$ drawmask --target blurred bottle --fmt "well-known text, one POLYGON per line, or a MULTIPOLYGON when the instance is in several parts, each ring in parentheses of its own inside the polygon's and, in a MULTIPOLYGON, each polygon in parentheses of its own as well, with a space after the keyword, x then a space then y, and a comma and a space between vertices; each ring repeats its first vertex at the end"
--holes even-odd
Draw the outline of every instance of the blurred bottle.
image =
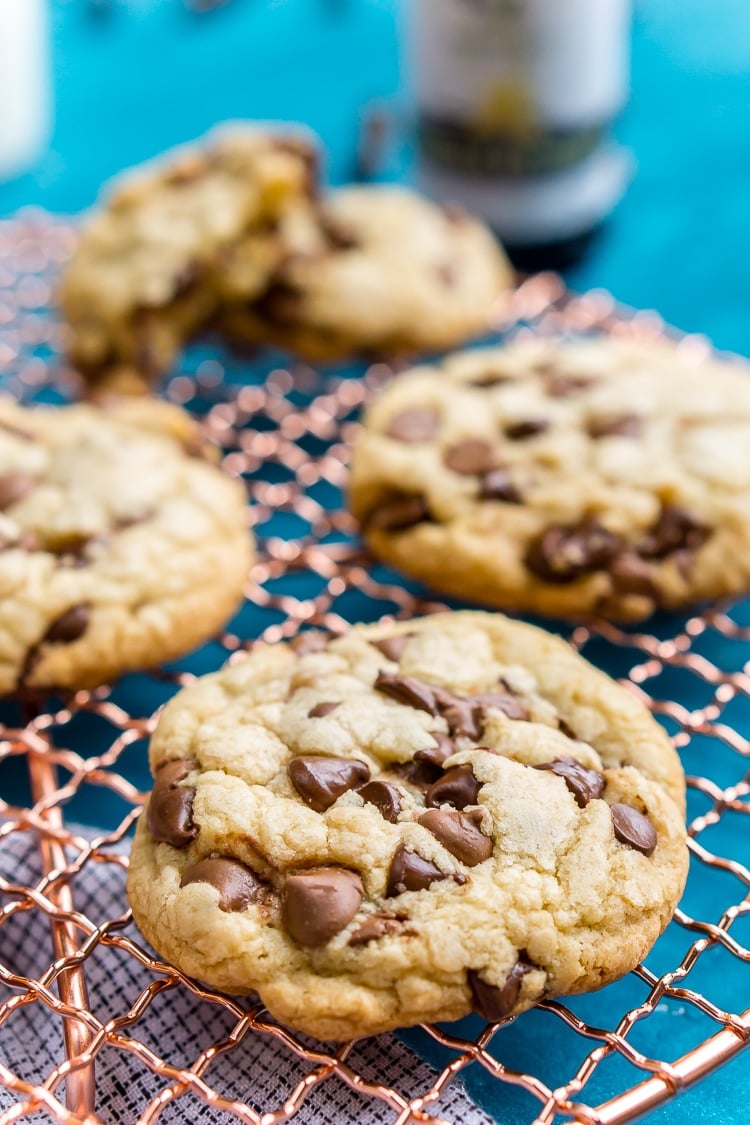
POLYGON ((51 127, 51 108, 49 58, 49 28, 47 0, 0 0, 0 180, 8 179, 27 171, 41 156, 48 141, 51 127))
POLYGON ((419 131, 418 180, 427 194, 461 203, 490 222, 520 269, 558 268, 576 259, 623 193, 631 173, 630 153, 611 142, 608 129, 627 98, 629 68, 630 0, 409 0, 419 131))

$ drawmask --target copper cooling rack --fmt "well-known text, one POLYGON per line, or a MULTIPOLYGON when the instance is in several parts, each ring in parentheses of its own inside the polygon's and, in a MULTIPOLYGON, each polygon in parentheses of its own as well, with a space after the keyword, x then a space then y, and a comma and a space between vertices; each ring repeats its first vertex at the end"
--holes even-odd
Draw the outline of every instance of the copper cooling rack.
MULTIPOLYGON (((750 785, 748 769, 750 717, 750 634, 748 606, 715 608, 689 618, 657 618, 644 633, 595 623, 573 630, 571 643, 596 663, 617 675, 662 719, 684 759, 689 776, 691 872, 683 904, 650 958, 623 982, 576 1002, 546 1002, 508 1027, 486 1026, 474 1019, 407 1035, 437 1067, 421 1090, 413 1090, 407 1068, 392 1087, 373 1080, 362 1063, 362 1044, 332 1048, 312 1043, 276 1025, 263 1009, 202 988, 155 958, 131 924, 122 892, 128 837, 147 788, 144 745, 160 703, 195 674, 240 656, 255 640, 276 641, 310 624, 339 631, 348 619, 411 614, 436 608, 363 555, 341 500, 357 409, 391 372, 383 365, 333 374, 261 360, 193 349, 165 390, 168 397, 203 415, 207 431, 223 448, 225 470, 246 480, 252 501, 247 515, 260 541, 259 559, 248 579, 245 606, 226 631, 195 659, 65 700, 50 700, 46 711, 6 711, 0 744, 0 786, 9 769, 14 790, 28 788, 21 802, 0 801, 0 1124, 31 1117, 74 1124, 102 1122, 100 1096, 105 1085, 127 1086, 137 1120, 238 1121, 267 1125, 291 1119, 314 1103, 318 1122, 364 1119, 352 1108, 346 1118, 334 1109, 343 1086, 381 1121, 441 1120, 441 1098, 452 1080, 480 1074, 484 1105, 524 1094, 523 1110, 513 1101, 515 1120, 620 1124, 659 1105, 742 1050, 750 1039, 750 872, 746 864, 750 785), (284 1095, 273 1104, 257 1105, 232 1086, 221 1060, 248 1058, 270 1037, 285 1059, 284 1095), (23 1067, 8 1067, 3 1046, 23 1032, 22 1016, 41 1009, 59 1044, 54 1066, 31 1044, 23 1067), (168 1022, 180 996, 190 999, 195 1030, 167 1058, 149 1020, 157 1008, 168 1022), (125 965, 131 969, 125 993, 102 998, 101 980, 125 965), (36 875, 19 885, 7 858, 25 852, 36 857, 36 875), (5 960, 8 934, 22 926, 23 966, 5 960), (86 891, 87 873, 103 872, 110 899, 86 891), (76 827, 76 820, 97 824, 97 836, 76 827), (25 933, 46 935, 31 951, 25 933)), ((74 375, 60 366, 61 330, 50 312, 53 278, 75 241, 72 228, 36 212, 0 226, 0 366, 3 388, 26 399, 68 397, 77 391, 74 375)), ((544 274, 522 285, 503 331, 586 331, 658 335, 666 330, 656 316, 619 311, 605 293, 568 296, 554 277, 544 274)), ((684 349, 705 351, 706 342, 687 337, 684 349)))

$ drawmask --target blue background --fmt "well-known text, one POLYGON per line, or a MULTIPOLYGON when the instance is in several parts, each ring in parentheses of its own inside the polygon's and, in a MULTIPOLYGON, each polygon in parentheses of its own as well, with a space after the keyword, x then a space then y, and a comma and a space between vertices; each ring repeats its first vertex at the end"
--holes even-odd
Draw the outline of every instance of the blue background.
MULTIPOLYGON (((404 122, 409 120, 409 79, 400 52, 395 0, 236 0, 207 17, 190 13, 179 0, 133 0, 132 4, 54 0, 53 10, 55 125, 49 151, 31 173, 0 188, 0 216, 32 203, 56 212, 73 213, 91 204, 102 181, 121 169, 197 135, 224 118, 251 117, 304 120, 321 134, 329 153, 329 177, 336 183, 352 176, 359 128, 365 106, 382 101, 404 122)), ((708 333, 718 346, 750 354, 750 206, 750 7, 745 0, 643 0, 635 9, 632 98, 617 127, 618 138, 634 152, 638 173, 622 205, 586 260, 566 275, 574 288, 607 287, 620 301, 656 309, 681 329, 708 333)), ((736 1125, 747 1120, 750 1079, 746 1056, 651 1118, 664 1124, 695 1120, 736 1125)), ((465 1076, 471 1094, 505 1123, 528 1120, 529 1105, 489 1080, 475 1066, 465 1076)), ((408 178, 411 157, 407 133, 390 153, 387 175, 408 178)), ((439 1062, 436 1045, 416 1031, 404 1037, 426 1057, 439 1062)), ((503 1055, 513 1065, 513 1028, 501 1033, 503 1055)))

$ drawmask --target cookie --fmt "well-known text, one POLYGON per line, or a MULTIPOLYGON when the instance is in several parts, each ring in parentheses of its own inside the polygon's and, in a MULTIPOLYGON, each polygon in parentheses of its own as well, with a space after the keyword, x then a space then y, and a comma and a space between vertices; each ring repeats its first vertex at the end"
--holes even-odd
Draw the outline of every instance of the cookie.
POLYGON ((745 362, 701 358, 675 344, 610 338, 585 341, 531 340, 453 355, 437 366, 417 368, 397 378, 371 406, 353 456, 350 501, 373 553, 438 591, 493 606, 574 619, 593 613, 617 620, 643 620, 657 608, 679 609, 699 600, 740 594, 750 589, 750 380, 745 362))
POLYGON ((135 378, 148 382, 166 372, 183 343, 216 313, 224 255, 239 240, 244 239, 245 251, 242 270, 233 272, 233 292, 236 299, 252 300, 263 292, 286 252, 275 231, 286 211, 308 200, 315 189, 317 153, 308 134, 237 125, 210 135, 201 145, 170 152, 161 161, 132 173, 111 192, 83 228, 78 249, 63 275, 59 293, 62 310, 70 326, 70 359, 91 379, 129 388, 135 378))
POLYGON ((297 213, 289 218, 287 240, 292 248, 260 301, 250 306, 229 302, 221 321, 229 333, 250 340, 271 342, 315 360, 330 360, 363 353, 403 353, 445 349, 488 330, 493 316, 506 305, 514 273, 494 237, 485 226, 457 208, 438 206, 406 188, 382 185, 349 187, 335 191, 324 198, 312 224, 304 225, 297 213))
POLYGON ((543 997, 594 989, 626 973, 643 957, 670 918, 687 875, 683 774, 666 735, 636 699, 573 652, 564 642, 528 625, 485 613, 448 613, 405 622, 353 628, 335 639, 304 633, 294 645, 260 646, 244 659, 186 688, 166 706, 150 744, 155 786, 133 844, 127 891, 136 922, 154 948, 185 972, 229 993, 257 992, 276 1019, 322 1039, 340 1040, 422 1022, 457 1019, 474 1009, 490 1021, 515 1015, 543 997))
POLYGON ((227 620, 240 598, 252 556, 251 538, 245 525, 244 490, 201 457, 198 429, 185 413, 167 404, 137 398, 101 410, 92 406, 23 409, 8 399, 0 399, 0 695, 93 687, 130 670, 147 667, 179 656, 210 637, 227 620))

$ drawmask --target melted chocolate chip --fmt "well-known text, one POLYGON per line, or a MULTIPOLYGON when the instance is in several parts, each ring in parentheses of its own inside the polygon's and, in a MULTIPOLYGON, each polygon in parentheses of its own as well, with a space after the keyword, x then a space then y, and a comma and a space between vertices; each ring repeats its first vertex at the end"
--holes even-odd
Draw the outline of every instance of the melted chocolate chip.
POLYGON ((181 874, 180 887, 195 883, 207 883, 215 887, 219 894, 219 908, 225 912, 236 912, 245 910, 250 905, 264 901, 268 896, 268 889, 249 868, 237 860, 221 857, 210 857, 188 865, 181 874))
POLYGON ((508 690, 507 692, 487 692, 479 693, 473 697, 474 703, 483 713, 483 719, 487 711, 494 709, 501 710, 509 719, 527 721, 529 717, 528 709, 518 697, 508 690))
POLYGON ((36 484, 35 478, 25 472, 11 472, 0 477, 0 511, 4 511, 22 499, 32 491, 36 484))
POLYGON ((563 779, 567 787, 573 795, 579 807, 584 808, 591 800, 601 798, 606 785, 605 777, 598 772, 586 768, 573 758, 562 758, 534 767, 539 770, 547 770, 552 772, 563 779))
POLYGON ((398 664, 413 634, 404 634, 371 642, 368 642, 379 651, 388 659, 398 664))
POLYGON ((385 432, 390 437, 395 440, 406 443, 420 443, 428 441, 435 436, 439 426, 439 416, 435 411, 425 408, 416 407, 404 410, 395 416, 390 422, 385 432))
POLYGON ((608 436, 640 437, 642 429, 642 419, 638 414, 628 413, 617 416, 603 417, 595 417, 589 420, 587 431, 590 437, 596 440, 608 436))
POLYGON ((520 491, 513 482, 507 469, 497 468, 486 473, 480 478, 479 495, 481 499, 494 500, 507 503, 518 504, 522 503, 522 497, 520 491))
POLYGON ((326 943, 347 926, 358 910, 363 897, 363 887, 359 875, 349 870, 333 867, 321 867, 300 872, 286 878, 282 899, 282 921, 289 935, 302 946, 316 947, 326 943))
POLYGON ((572 527, 552 526, 530 542, 525 559, 526 565, 531 572, 546 582, 565 584, 571 582, 589 573, 607 567, 621 550, 621 540, 591 517, 572 527))
POLYGON ((403 494, 393 494, 369 514, 366 521, 368 527, 384 531, 403 531, 411 528, 422 522, 432 520, 424 495, 403 494))
POLYGON ((53 643, 72 643, 83 635, 88 627, 90 620, 90 612, 87 605, 81 604, 71 608, 59 616, 48 628, 42 640, 53 643))
POLYGON ((441 767, 424 760, 416 761, 416 760, 390 766, 390 771, 398 777, 423 793, 426 793, 442 773, 441 767))
POLYGON ((513 440, 525 440, 544 432, 549 428, 550 422, 546 419, 539 418, 535 419, 529 419, 510 424, 505 427, 505 434, 508 439, 513 440))
POLYGON ((328 716, 340 706, 340 701, 322 702, 312 707, 308 713, 308 718, 322 718, 328 716))
POLYGON ((309 755, 293 757, 287 766, 287 773, 295 789, 307 804, 316 811, 322 812, 329 808, 343 793, 360 785, 369 780, 370 772, 366 764, 358 760, 309 755))
POLYGON ((430 764, 441 769, 447 759, 456 753, 456 747, 452 739, 443 734, 432 732, 432 736, 434 740, 434 745, 417 751, 414 755, 414 761, 430 764))
POLYGON ((681 551, 694 551, 701 547, 712 533, 712 529, 703 524, 683 509, 675 505, 667 504, 663 506, 657 521, 637 546, 638 553, 647 558, 662 559, 673 553, 681 551))
POLYGON ((551 397, 568 397, 589 388, 596 382, 594 378, 561 374, 562 373, 549 373, 545 378, 545 391, 551 397))
POLYGON ((193 803, 196 791, 194 787, 184 787, 179 785, 197 765, 192 759, 176 759, 165 762, 158 767, 147 813, 148 828, 155 841, 169 844, 176 848, 184 848, 197 836, 199 829, 192 820, 193 803))
POLYGON ((475 777, 470 765, 461 765, 450 769, 430 787, 426 797, 426 803, 428 807, 434 808, 445 804, 450 805, 459 810, 471 805, 476 805, 480 788, 480 784, 475 777))
POLYGON ((374 780, 360 787, 357 791, 365 803, 371 804, 377 808, 383 818, 390 823, 396 823, 401 809, 401 797, 397 788, 386 782, 374 780))
POLYGON ((617 840, 647 856, 651 856, 657 846, 657 835, 651 820, 644 814, 629 806, 618 803, 612 805, 610 809, 614 833, 617 840))
POLYGON ((655 581, 652 566, 646 561, 634 553, 626 552, 613 560, 609 569, 610 574, 615 591, 620 594, 630 594, 641 595, 658 601, 661 591, 655 581))
POLYGON ((368 917, 358 929, 353 932, 347 943, 351 946, 363 945, 400 930, 403 926, 404 919, 398 915, 384 912, 378 912, 368 917))
POLYGON ((316 631, 305 631, 294 638, 290 645, 298 656, 325 651, 330 639, 326 634, 316 631))
POLYGON ((503 986, 496 986, 484 981, 477 970, 468 970, 467 977, 472 996, 474 1010, 488 1021, 495 1022, 505 1018, 512 1010, 519 997, 523 977, 535 967, 522 954, 509 973, 503 986))
POLYGON ((386 897, 393 897, 408 891, 419 891, 428 888, 433 882, 446 879, 450 876, 445 874, 433 863, 407 848, 404 844, 400 844, 395 851, 389 872, 386 890, 386 897))
POLYGON ((375 689, 400 703, 425 711, 433 715, 438 715, 438 708, 433 690, 427 685, 416 679, 381 670, 378 675, 374 685, 375 689))
POLYGON ((465 737, 475 740, 481 738, 487 719, 487 713, 492 709, 500 710, 512 719, 524 720, 528 719, 528 710, 515 695, 503 692, 492 692, 478 693, 472 696, 462 696, 441 688, 435 688, 434 693, 439 711, 448 724, 452 737, 465 737))
POLYGON ((488 859, 492 854, 492 842, 481 830, 483 815, 480 809, 475 809, 468 812, 450 811, 433 808, 419 817, 419 823, 434 835, 443 846, 457 859, 471 868, 488 859))
POLYGON ((486 473, 493 468, 496 462, 496 451, 493 445, 485 441, 479 440, 466 440, 445 450, 443 456, 443 462, 446 467, 457 474, 466 475, 476 475, 486 473))

